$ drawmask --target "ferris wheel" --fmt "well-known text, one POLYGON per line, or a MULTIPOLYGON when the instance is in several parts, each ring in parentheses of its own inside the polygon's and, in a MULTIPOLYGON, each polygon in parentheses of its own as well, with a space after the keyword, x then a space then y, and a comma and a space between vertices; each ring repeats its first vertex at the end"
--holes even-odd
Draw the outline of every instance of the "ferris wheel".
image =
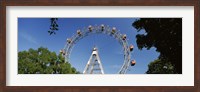
POLYGON ((125 74, 127 71, 130 65, 133 66, 137 63, 136 62, 135 60, 131 60, 131 52, 133 51, 134 47, 133 45, 129 45, 128 43, 126 34, 121 34, 117 28, 113 27, 112 28, 107 25, 101 24, 103 25, 93 25, 95 26, 89 25, 89 26, 82 29, 77 30, 77 33, 70 38, 67 38, 66 43, 63 49, 60 50, 60 54, 61 52, 62 54, 65 58, 65 62, 69 62, 70 55, 73 48, 76 43, 80 40, 87 36, 94 34, 105 34, 109 36, 114 37, 119 43, 122 47, 123 48, 124 56, 124 60, 122 65, 118 73, 121 74, 125 74))

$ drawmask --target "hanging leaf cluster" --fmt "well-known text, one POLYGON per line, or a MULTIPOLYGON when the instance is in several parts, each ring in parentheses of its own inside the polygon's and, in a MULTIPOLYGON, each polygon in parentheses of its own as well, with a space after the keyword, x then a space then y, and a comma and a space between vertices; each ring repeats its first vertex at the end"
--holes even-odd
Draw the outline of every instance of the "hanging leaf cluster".
POLYGON ((51 23, 50 28, 48 32, 50 35, 55 34, 57 33, 55 32, 59 30, 58 27, 58 23, 57 25, 58 18, 50 18, 51 23))

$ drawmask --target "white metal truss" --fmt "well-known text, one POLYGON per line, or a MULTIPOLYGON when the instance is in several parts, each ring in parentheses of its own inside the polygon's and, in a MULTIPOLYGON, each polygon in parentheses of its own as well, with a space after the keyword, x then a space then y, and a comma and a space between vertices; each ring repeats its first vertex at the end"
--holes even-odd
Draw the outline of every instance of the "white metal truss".
POLYGON ((87 63, 83 72, 83 74, 104 74, 104 72, 101 62, 98 52, 98 51, 96 47, 94 47, 92 52, 92 56, 91 54, 90 58, 87 63))
POLYGON ((115 38, 120 44, 122 46, 124 53, 124 60, 123 64, 120 69, 118 73, 121 74, 125 74, 127 72, 129 65, 130 67, 131 59, 130 61, 131 57, 131 52, 132 50, 130 49, 131 45, 129 46, 128 42, 126 38, 126 35, 125 34, 121 34, 115 27, 112 28, 107 25, 103 25, 103 24, 99 26, 98 25, 92 26, 91 25, 80 30, 77 30, 77 33, 70 38, 68 38, 64 47, 65 48, 60 51, 62 52, 66 62, 70 62, 69 61, 70 54, 72 50, 74 45, 80 40, 89 35, 94 34, 99 34, 99 33, 108 35, 115 38))

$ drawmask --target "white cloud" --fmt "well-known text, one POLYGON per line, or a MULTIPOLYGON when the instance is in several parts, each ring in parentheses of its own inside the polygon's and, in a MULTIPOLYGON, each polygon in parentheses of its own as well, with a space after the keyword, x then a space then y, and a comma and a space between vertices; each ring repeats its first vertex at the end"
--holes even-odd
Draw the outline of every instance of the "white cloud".
POLYGON ((24 32, 20 32, 22 33, 19 33, 19 36, 31 43, 36 44, 34 45, 39 45, 39 44, 34 37, 24 32))
POLYGON ((121 68, 122 65, 112 65, 111 68, 117 69, 121 68))

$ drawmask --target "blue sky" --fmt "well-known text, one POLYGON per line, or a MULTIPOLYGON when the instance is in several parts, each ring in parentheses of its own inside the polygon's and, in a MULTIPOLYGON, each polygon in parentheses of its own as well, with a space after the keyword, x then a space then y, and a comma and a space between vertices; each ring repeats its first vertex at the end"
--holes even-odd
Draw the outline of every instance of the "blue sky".
MULTIPOLYGON (((49 35, 47 31, 48 31, 50 24, 50 19, 48 18, 18 18, 18 51, 28 50, 30 48, 36 49, 42 46, 47 48, 51 51, 55 51, 58 55, 60 49, 63 49, 67 38, 69 38, 73 35, 76 34, 76 30, 81 29, 85 27, 88 27, 88 25, 102 25, 100 24, 108 25, 111 27, 116 27, 122 34, 126 34, 128 39, 128 43, 133 45, 135 46, 134 50, 131 55, 132 55, 131 59, 135 59, 137 63, 136 64, 135 66, 129 68, 127 74, 143 74, 147 71, 149 62, 150 62, 158 58, 159 54, 159 53, 155 51, 157 49, 153 48, 149 49, 151 50, 145 50, 147 49, 140 50, 137 48, 136 39, 136 35, 139 34, 144 33, 144 30, 138 33, 134 27, 132 27, 132 23, 137 19, 133 18, 60 18, 58 19, 59 31, 55 33, 57 34, 55 35, 49 35)), ((87 63, 92 52, 93 51, 91 51, 94 46, 97 46, 99 51, 99 55, 102 62, 103 67, 106 74, 114 74, 118 72, 123 63, 123 53, 121 45, 114 38, 104 34, 94 34, 86 37, 81 40, 77 43, 75 45, 70 56, 70 62, 78 71, 82 72, 85 67, 86 63, 87 63)))

